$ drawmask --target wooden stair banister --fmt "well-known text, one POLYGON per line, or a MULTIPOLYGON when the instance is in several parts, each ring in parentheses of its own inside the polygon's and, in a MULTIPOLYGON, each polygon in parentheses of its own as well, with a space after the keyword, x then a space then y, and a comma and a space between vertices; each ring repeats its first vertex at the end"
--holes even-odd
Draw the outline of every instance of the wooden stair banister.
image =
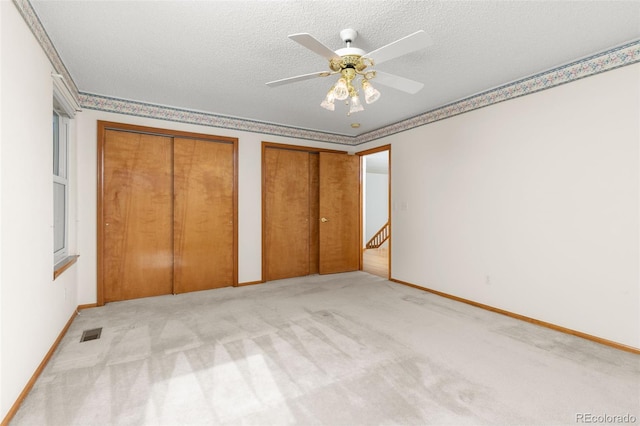
POLYGON ((389 222, 387 221, 374 235, 366 244, 365 247, 367 249, 379 248, 389 237, 389 222))

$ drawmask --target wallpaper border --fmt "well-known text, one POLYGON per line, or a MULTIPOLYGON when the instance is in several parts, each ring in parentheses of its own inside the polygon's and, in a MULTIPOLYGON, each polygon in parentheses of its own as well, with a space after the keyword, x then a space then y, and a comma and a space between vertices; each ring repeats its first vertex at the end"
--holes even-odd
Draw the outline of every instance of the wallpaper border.
POLYGON ((640 39, 549 70, 462 99, 424 113, 414 117, 358 136, 356 144, 364 143, 414 128, 508 100, 535 93, 618 68, 640 62, 640 39))
POLYGON ((79 96, 80 104, 83 108, 149 118, 228 129, 309 140, 349 145, 353 145, 354 138, 350 136, 327 133, 244 119, 190 110, 116 98, 81 92, 79 96))
POLYGON ((29 0, 13 0, 13 2, 38 42, 50 61, 56 73, 61 75, 68 86, 73 97, 78 101, 78 89, 76 85, 54 46, 39 18, 35 12, 29 0))

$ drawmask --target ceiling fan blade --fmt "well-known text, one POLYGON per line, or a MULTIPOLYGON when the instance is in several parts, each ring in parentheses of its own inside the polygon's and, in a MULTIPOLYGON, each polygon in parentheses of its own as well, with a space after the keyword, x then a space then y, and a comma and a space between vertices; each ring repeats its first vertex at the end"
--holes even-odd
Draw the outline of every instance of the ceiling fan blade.
POLYGON ((265 84, 270 87, 275 87, 296 82, 301 81, 307 80, 318 77, 325 77, 336 73, 332 72, 323 71, 321 72, 317 72, 296 76, 278 80, 269 82, 265 84))
POLYGON ((374 79, 370 80, 374 83, 378 83, 410 94, 414 94, 420 91, 424 86, 424 84, 416 81, 395 75, 378 71, 376 71, 376 75, 374 79))
POLYGON ((429 35, 423 30, 418 31, 377 49, 364 55, 364 57, 372 59, 376 65, 403 55, 426 48, 432 44, 432 41, 429 35))
POLYGON ((294 34, 288 36, 289 38, 328 60, 340 57, 337 54, 315 38, 311 35, 307 33, 300 33, 294 34))

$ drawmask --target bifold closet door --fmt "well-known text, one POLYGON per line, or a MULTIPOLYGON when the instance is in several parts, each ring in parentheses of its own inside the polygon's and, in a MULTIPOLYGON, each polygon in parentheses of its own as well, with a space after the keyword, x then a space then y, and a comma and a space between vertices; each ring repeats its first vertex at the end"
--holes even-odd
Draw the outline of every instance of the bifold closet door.
POLYGON ((319 240, 319 274, 326 274, 353 271, 358 270, 360 266, 360 195, 359 191, 360 169, 360 157, 338 153, 320 152, 319 179, 319 209, 320 215, 319 240))
POLYGON ((172 293, 173 271, 173 188, 172 165, 173 161, 172 138, 154 135, 113 130, 106 130, 104 139, 103 176, 104 184, 103 207, 104 216, 103 239, 103 262, 104 298, 105 302, 168 294, 172 293))
POLYGON ((272 148, 266 148, 264 152, 263 164, 264 170, 264 237, 264 275, 265 280, 271 280, 310 275, 310 266, 310 191, 310 152, 272 148))
POLYGON ((174 294, 230 286, 234 284, 234 158, 234 144, 191 139, 174 138, 174 218, 173 222, 174 242, 174 294))
POLYGON ((359 157, 335 152, 311 152, 302 150, 266 147, 263 153, 263 189, 264 193, 263 208, 264 243, 263 247, 264 277, 266 281, 307 275, 316 273, 325 274, 359 270, 360 264, 360 195, 359 191, 360 171, 359 157))

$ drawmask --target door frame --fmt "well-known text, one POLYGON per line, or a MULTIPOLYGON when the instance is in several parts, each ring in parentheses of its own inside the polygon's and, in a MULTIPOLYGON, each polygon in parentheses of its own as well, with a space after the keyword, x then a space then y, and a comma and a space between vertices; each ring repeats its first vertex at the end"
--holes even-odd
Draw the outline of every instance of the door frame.
POLYGON ((121 131, 133 133, 142 133, 175 138, 176 137, 231 144, 233 145, 233 243, 232 251, 233 255, 233 287, 238 286, 238 138, 212 135, 135 125, 97 120, 97 127, 97 257, 97 306, 105 305, 104 296, 104 228, 105 224, 104 215, 104 169, 105 139, 107 130, 121 131))
MULTIPOLYGON (((391 183, 392 178, 391 169, 391 144, 387 144, 382 146, 362 151, 356 153, 360 158, 360 225, 361 231, 360 244, 362 247, 362 240, 364 217, 364 207, 363 198, 364 196, 362 188, 364 177, 363 173, 365 172, 364 168, 362 167, 363 157, 367 155, 388 151, 388 206, 389 234, 388 243, 388 274, 387 279, 390 279, 392 275, 391 267, 392 245, 392 211, 391 206, 392 202, 391 183)), ((364 248, 360 247, 360 270, 363 270, 363 262, 364 248)))
MULTIPOLYGON (((304 146, 263 141, 261 149, 261 216, 262 214, 261 225, 262 229, 261 234, 261 246, 262 250, 261 259, 261 282, 264 284, 266 275, 266 223, 266 193, 265 150, 268 149, 278 149, 300 151, 312 153, 328 152, 332 153, 349 154, 349 151, 328 149, 309 146, 304 146)), ((360 260, 360 270, 362 266, 362 262, 360 260)), ((362 232, 360 223, 360 233, 362 232)), ((363 208, 360 205, 360 210, 363 208)), ((362 238, 360 234, 360 239, 362 238)))

